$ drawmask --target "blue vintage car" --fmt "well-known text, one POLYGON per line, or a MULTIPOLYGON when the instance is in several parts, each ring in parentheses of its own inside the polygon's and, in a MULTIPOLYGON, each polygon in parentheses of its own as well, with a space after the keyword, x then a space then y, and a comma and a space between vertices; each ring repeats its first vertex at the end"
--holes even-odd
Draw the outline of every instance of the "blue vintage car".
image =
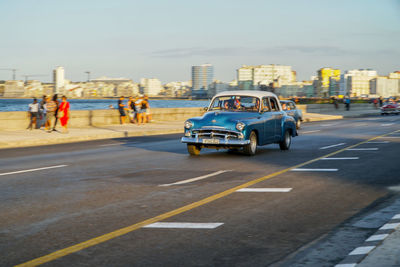
POLYGON ((192 118, 187 120, 184 125, 184 136, 181 141, 187 144, 187 148, 190 155, 199 155, 201 149, 204 148, 243 150, 245 154, 254 155, 258 146, 274 143, 278 143, 281 150, 289 150, 292 137, 297 136, 296 123, 293 117, 289 116, 283 111, 279 100, 275 94, 269 92, 259 91, 226 91, 218 94, 214 96, 205 114, 201 117, 192 118))
POLYGON ((299 129, 300 129, 301 125, 302 120, 303 122, 303 117, 302 110, 298 109, 296 105, 293 101, 287 100, 280 100, 282 108, 286 113, 294 118, 296 122, 296 128, 299 129))

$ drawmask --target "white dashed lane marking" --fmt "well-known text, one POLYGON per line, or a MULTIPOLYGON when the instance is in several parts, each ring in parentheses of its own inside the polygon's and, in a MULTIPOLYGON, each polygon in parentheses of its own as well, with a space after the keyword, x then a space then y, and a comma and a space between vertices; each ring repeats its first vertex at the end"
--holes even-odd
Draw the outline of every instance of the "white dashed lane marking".
POLYGON ((371 142, 367 142, 367 144, 386 144, 390 142, 388 141, 369 141, 371 142))
POLYGON ((377 148, 353 148, 349 149, 346 150, 350 151, 375 151, 379 149, 377 148))
POLYGON ((145 228, 172 228, 176 229, 177 228, 196 229, 214 229, 224 224, 222 223, 198 223, 178 222, 158 222, 156 223, 150 224, 142 227, 145 228))
POLYGON ((321 131, 322 130, 311 130, 313 131, 308 131, 300 132, 303 134, 313 133, 321 131))
POLYGON ((393 123, 387 123, 386 124, 382 124, 380 125, 385 127, 386 126, 390 126, 395 124, 393 123))
POLYGON ((323 158, 320 160, 356 160, 360 158, 358 157, 338 157, 334 158, 323 158))
POLYGON ((296 169, 291 169, 291 171, 295 171, 308 172, 334 172, 339 170, 337 169, 314 169, 306 168, 308 169, 304 168, 294 168, 296 169))
POLYGON ((179 185, 193 182, 208 178, 214 176, 227 172, 232 171, 230 170, 222 170, 220 171, 219 171, 205 175, 198 177, 193 178, 168 184, 162 184, 158 186, 166 186, 179 185))
POLYGON ((319 148, 322 149, 320 150, 327 149, 339 146, 345 145, 345 143, 338 143, 340 144, 336 144, 323 147, 319 148))
POLYGON ((65 167, 69 165, 57 165, 55 166, 43 167, 39 168, 23 170, 10 172, 2 173, 0 173, 0 176, 4 176, 7 175, 23 173, 37 171, 51 169, 65 167))
POLYGON ((245 188, 237 190, 237 192, 289 192, 293 189, 291 188, 245 188))

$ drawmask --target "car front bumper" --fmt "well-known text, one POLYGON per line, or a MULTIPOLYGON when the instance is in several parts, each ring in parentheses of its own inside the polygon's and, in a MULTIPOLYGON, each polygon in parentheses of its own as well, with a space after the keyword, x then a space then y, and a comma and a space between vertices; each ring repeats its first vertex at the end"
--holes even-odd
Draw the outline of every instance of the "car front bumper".
POLYGON ((226 139, 216 139, 202 138, 186 137, 182 137, 181 142, 183 143, 194 144, 198 144, 208 146, 242 146, 246 145, 250 143, 250 140, 246 140, 226 139), (217 144, 216 141, 208 141, 210 140, 219 140, 217 144))

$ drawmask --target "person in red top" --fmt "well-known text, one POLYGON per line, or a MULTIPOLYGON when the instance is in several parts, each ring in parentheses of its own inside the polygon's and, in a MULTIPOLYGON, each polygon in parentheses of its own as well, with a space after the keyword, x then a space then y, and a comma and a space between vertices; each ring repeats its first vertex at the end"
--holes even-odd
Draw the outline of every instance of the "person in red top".
POLYGON ((68 101, 67 103, 67 99, 66 96, 62 96, 62 101, 59 107, 58 113, 60 114, 60 122, 62 126, 64 129, 64 133, 68 133, 68 129, 67 127, 68 125, 70 105, 68 101))

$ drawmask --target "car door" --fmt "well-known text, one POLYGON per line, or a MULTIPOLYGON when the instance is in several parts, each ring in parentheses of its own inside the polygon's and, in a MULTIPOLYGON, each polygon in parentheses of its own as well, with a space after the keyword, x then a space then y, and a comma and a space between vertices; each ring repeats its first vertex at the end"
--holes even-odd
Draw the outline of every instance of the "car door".
POLYGON ((262 101, 262 105, 261 120, 264 125, 264 130, 262 134, 261 135, 263 140, 262 143, 265 144, 273 143, 275 139, 275 123, 271 109, 269 100, 267 97, 263 97, 262 101))
POLYGON ((281 123, 283 116, 283 111, 281 111, 279 105, 278 107, 278 102, 276 98, 274 97, 269 97, 269 100, 271 109, 271 113, 274 126, 274 133, 273 131, 274 138, 273 138, 275 143, 276 142, 280 141, 282 134, 282 130, 281 123))

